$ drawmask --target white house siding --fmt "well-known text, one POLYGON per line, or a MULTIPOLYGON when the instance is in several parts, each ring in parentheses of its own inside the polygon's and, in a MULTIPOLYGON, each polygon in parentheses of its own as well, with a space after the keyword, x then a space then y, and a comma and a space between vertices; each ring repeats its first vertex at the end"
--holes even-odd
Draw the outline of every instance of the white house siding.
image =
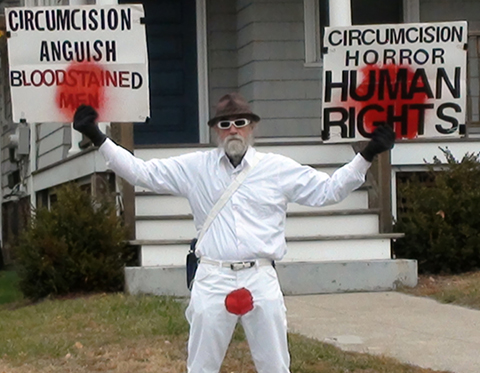
POLYGON ((467 20, 469 23, 469 29, 480 31, 480 1, 476 0, 420 0, 420 18, 422 22, 452 21, 461 20, 467 20))
POLYGON ((64 159, 67 157, 71 142, 71 127, 69 124, 49 123, 42 123, 37 125, 37 169, 41 169, 49 165, 64 159))
MULTIPOLYGON (((9 135, 13 134, 15 130, 15 125, 11 121, 11 107, 9 98, 7 78, 6 72, 5 73, 0 74, 0 96, 1 102, 6 104, 0 106, 0 110, 1 140, 1 183, 2 195, 6 194, 10 191, 7 186, 8 184, 8 173, 18 170, 16 163, 11 163, 9 159, 9 135)), ((4 55, 1 55, 0 58, 4 59, 4 55)), ((2 60, 2 67, 4 66, 3 61, 2 60)))
POLYGON ((6 195, 11 191, 8 187, 8 174, 9 174, 18 170, 18 164, 10 162, 9 157, 9 147, 8 149, 9 141, 9 135, 14 133, 13 126, 7 126, 9 125, 3 127, 2 141, 1 146, 1 175, 2 175, 1 179, 2 195, 6 195))
POLYGON ((262 117, 262 122, 258 129, 257 137, 319 136, 321 131, 320 125, 321 105, 321 68, 305 67, 305 50, 304 7, 303 0, 238 0, 237 5, 238 14, 237 18, 238 78, 239 91, 251 102, 253 110, 262 117))
POLYGON ((207 34, 208 56, 209 96, 209 104, 212 113, 217 100, 223 95, 238 89, 237 70, 237 33, 236 35, 237 14, 235 1, 215 0, 209 0, 207 3, 207 34))
MULTIPOLYGON (((12 123, 11 105, 10 98, 8 80, 8 68, 7 49, 3 38, 0 55, 2 72, 0 75, 0 101, 2 104, 0 107, 1 145, 1 183, 2 195, 6 195, 11 191, 8 187, 8 173, 18 170, 18 165, 15 163, 11 163, 9 159, 9 151, 8 147, 9 143, 9 136, 15 132, 16 125, 12 123)), ((21 6, 23 2, 19 0, 5 0, 0 5, 0 14, 4 14, 4 8, 6 7, 21 6)))

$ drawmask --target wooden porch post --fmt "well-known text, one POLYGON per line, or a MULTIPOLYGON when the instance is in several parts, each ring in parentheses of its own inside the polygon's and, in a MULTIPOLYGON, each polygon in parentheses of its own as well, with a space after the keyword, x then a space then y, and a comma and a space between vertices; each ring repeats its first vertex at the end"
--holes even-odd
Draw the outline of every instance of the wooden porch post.
MULTIPOLYGON (((119 188, 124 207, 124 223, 129 229, 129 239, 134 241, 135 237, 135 188, 119 176, 116 176, 117 180, 117 184, 119 188)), ((133 153, 134 149, 133 123, 111 123, 111 137, 121 146, 133 153)))
POLYGON ((391 233, 393 229, 392 214, 392 206, 391 195, 392 197, 391 184, 392 171, 391 164, 391 151, 386 151, 378 156, 378 174, 380 201, 380 233, 391 233))
MULTIPOLYGON (((379 229, 381 233, 388 233, 392 232, 392 218, 391 187, 391 160, 390 151, 380 154, 374 162, 367 178, 371 185, 369 193, 369 208, 378 208, 380 211, 379 215, 380 224, 379 229)), ((351 0, 329 0, 329 10, 330 26, 335 26, 339 27, 352 25, 351 12, 351 0)), ((366 143, 361 144, 354 144, 353 146, 356 151, 362 150, 366 143)))
POLYGON ((369 172, 371 189, 369 191, 369 207, 379 209, 379 213, 380 233, 390 233, 393 231, 392 212, 391 189, 391 151, 387 151, 377 156, 377 158, 373 163, 369 172))

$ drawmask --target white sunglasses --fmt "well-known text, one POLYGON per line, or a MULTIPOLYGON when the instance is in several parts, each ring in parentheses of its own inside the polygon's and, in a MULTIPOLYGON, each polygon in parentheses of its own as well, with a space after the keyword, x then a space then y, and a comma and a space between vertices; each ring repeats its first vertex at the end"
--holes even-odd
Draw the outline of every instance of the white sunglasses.
POLYGON ((233 120, 222 120, 217 122, 217 127, 221 129, 228 129, 233 125, 237 128, 241 128, 246 126, 250 124, 251 122, 249 119, 241 118, 233 120))

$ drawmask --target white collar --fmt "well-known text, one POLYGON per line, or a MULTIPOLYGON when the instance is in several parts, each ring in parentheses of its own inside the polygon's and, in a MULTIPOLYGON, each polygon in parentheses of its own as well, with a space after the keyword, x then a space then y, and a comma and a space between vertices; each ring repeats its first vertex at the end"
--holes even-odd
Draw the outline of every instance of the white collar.
MULTIPOLYGON (((256 154, 256 150, 251 146, 248 146, 247 150, 239 165, 236 167, 240 166, 242 169, 245 165, 245 162, 250 165, 251 165, 254 158, 256 154)), ((231 164, 230 160, 226 154, 224 149, 222 148, 217 148, 218 152, 218 163, 220 163, 224 158, 231 166, 231 164)))

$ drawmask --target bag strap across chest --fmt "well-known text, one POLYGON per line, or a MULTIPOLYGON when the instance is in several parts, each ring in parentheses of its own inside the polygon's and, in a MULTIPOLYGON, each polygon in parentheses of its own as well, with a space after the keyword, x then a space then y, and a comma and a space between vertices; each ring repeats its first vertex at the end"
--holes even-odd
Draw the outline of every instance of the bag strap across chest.
POLYGON ((204 223, 201 231, 198 237, 196 245, 200 243, 204 236, 206 232, 218 214, 228 201, 235 192, 263 157, 264 155, 257 152, 251 163, 244 168, 227 188, 211 210, 204 223))

